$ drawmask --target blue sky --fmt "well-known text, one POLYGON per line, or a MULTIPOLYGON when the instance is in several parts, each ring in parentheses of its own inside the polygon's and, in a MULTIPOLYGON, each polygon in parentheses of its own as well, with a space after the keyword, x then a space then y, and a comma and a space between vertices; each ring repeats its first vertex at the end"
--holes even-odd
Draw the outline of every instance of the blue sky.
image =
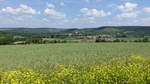
POLYGON ((91 27, 108 26, 127 26, 131 25, 133 26, 137 25, 144 26, 150 26, 150 0, 0 0, 0 27, 39 27, 60 28, 87 28, 91 27))

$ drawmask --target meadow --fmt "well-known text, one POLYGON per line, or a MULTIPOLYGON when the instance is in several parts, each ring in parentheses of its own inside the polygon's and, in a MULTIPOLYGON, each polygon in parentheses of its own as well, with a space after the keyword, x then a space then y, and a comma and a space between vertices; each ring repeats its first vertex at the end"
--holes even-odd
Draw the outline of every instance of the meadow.
POLYGON ((30 45, 12 45, 0 46, 0 83, 3 84, 149 84, 150 82, 150 47, 149 43, 68 43, 66 44, 48 44, 34 45, 36 44, 30 45))

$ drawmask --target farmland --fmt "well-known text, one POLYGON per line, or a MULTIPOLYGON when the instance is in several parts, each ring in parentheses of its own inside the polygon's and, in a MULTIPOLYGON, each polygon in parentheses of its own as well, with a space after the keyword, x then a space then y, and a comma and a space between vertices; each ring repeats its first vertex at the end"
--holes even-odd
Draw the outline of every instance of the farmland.
POLYGON ((51 63, 52 64, 98 64, 104 61, 108 60, 108 61, 112 59, 113 58, 124 58, 127 56, 140 56, 148 58, 150 58, 149 53, 150 55, 150 47, 149 43, 76 43, 78 44, 69 43, 67 44, 51 44, 33 45, 14 45, 0 46, 0 64, 5 64, 9 65, 18 64, 24 64, 24 63, 28 65, 32 64, 36 62, 42 62, 47 61, 51 63))
POLYGON ((150 81, 150 69, 149 61, 150 57, 149 55, 150 51, 150 47, 149 43, 69 43, 67 44, 48 44, 34 45, 36 44, 30 45, 12 45, 0 46, 0 64, 1 68, 0 70, 1 84, 57 84, 77 84, 75 83, 82 84, 106 84, 125 83, 129 84, 133 83, 140 84, 148 84, 150 81))
POLYGON ((44 44, 38 45, 34 44, 30 45, 12 45, 0 46, 0 64, 1 68, 0 72, 1 78, 1 84, 52 84, 64 84, 62 83, 69 84, 76 84, 74 83, 83 84, 100 84, 106 84, 125 83, 130 84, 134 83, 139 84, 148 84, 150 81, 150 67, 149 63, 150 55, 150 47, 149 43, 69 43, 65 44, 44 44))
POLYGON ((0 84, 150 84, 150 0, 0 0, 0 84))

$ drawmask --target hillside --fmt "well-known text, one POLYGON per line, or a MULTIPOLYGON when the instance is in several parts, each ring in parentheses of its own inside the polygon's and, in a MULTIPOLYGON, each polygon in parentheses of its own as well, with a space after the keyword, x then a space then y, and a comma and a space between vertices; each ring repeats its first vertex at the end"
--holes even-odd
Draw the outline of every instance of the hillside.
POLYGON ((57 35, 66 35, 70 34, 75 35, 94 35, 103 34, 114 35, 118 36, 131 37, 139 37, 150 36, 150 26, 103 26, 105 27, 93 28, 92 28, 77 29, 77 28, 72 29, 68 29, 54 28, 0 28, 0 35, 7 34, 16 35, 31 36, 42 36, 42 37, 46 36, 57 35))

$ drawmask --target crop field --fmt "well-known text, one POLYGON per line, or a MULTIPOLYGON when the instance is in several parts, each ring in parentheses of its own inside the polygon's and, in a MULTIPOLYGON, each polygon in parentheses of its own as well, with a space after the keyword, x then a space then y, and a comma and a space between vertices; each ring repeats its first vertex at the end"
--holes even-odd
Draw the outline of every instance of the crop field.
POLYGON ((12 45, 0 46, 0 84, 150 84, 150 44, 148 43, 68 43, 66 44, 57 44, 25 45, 12 45))

